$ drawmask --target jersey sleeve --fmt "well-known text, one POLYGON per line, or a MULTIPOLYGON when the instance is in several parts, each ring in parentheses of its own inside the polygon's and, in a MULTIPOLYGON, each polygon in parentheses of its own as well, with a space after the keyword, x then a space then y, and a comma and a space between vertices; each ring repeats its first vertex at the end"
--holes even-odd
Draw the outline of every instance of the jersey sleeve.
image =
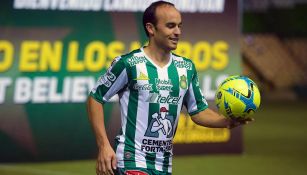
POLYGON ((108 102, 108 100, 116 94, 122 89, 125 87, 128 82, 128 79, 126 67, 124 61, 120 57, 116 57, 118 58, 115 58, 108 70, 99 78, 94 88, 91 90, 90 95, 91 96, 99 102, 102 103, 108 102))
POLYGON ((194 64, 191 65, 193 65, 192 74, 192 78, 188 89, 186 94, 185 95, 183 104, 185 105, 190 116, 194 115, 208 108, 208 104, 203 94, 199 85, 198 75, 196 70, 194 64))

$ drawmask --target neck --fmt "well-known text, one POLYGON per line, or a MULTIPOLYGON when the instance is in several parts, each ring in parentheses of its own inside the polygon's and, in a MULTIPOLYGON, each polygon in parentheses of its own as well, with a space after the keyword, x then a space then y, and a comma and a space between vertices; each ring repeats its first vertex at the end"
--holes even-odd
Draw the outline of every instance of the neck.
POLYGON ((149 44, 148 46, 144 48, 144 52, 152 59, 152 61, 159 66, 163 67, 164 66, 169 62, 170 56, 170 51, 163 50, 162 48, 156 47, 157 46, 150 43, 149 44))

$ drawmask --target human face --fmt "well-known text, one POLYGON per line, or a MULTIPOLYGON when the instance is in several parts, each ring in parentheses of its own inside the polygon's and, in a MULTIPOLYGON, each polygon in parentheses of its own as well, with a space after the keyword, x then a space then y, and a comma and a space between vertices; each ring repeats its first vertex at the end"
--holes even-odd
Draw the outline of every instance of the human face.
POLYGON ((166 114, 168 113, 165 112, 161 112, 160 115, 161 113, 161 118, 164 119, 166 118, 166 114))
POLYGON ((162 6, 161 6, 156 9, 156 13, 157 23, 153 30, 153 36, 152 38, 157 47, 164 49, 162 50, 170 51, 176 49, 181 33, 181 26, 182 24, 180 12, 172 6, 166 5, 162 6))

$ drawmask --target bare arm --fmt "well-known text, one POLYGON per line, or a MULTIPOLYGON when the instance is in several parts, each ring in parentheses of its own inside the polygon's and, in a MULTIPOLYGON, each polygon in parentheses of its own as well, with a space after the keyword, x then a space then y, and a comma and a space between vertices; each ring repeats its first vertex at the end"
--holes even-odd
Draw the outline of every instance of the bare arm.
POLYGON ((232 128, 236 127, 240 125, 246 124, 253 120, 252 118, 238 119, 233 119, 227 118, 220 114, 219 114, 209 108, 196 114, 192 116, 191 117, 192 121, 197 124, 203 126, 213 128, 232 128))
POLYGON ((103 109, 103 105, 98 102, 92 97, 90 96, 88 99, 87 104, 87 108, 89 120, 92 127, 94 131, 99 151, 97 159, 96 170, 97 175, 103 173, 109 172, 110 174, 114 174, 112 168, 116 170, 116 156, 114 150, 113 150, 107 137, 107 135, 105 127, 103 109))

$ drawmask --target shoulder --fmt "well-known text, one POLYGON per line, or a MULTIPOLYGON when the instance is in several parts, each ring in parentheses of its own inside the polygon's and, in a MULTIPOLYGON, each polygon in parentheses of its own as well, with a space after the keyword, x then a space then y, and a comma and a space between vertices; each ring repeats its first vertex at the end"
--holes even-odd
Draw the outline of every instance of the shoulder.
POLYGON ((127 66, 132 66, 131 64, 137 61, 140 61, 143 57, 145 60, 145 58, 142 51, 140 50, 142 49, 137 49, 135 50, 134 50, 126 54, 120 56, 114 59, 115 60, 119 61, 123 63, 127 66))
POLYGON ((136 57, 142 53, 141 49, 137 49, 135 50, 134 50, 126 54, 122 55, 119 56, 114 58, 111 65, 112 67, 115 63, 117 64, 121 64, 125 66, 126 68, 128 66, 131 61, 132 60, 136 57))
POLYGON ((120 56, 122 60, 127 62, 127 61, 133 57, 137 56, 142 54, 142 53, 141 49, 138 49, 134 50, 126 54, 120 56))

